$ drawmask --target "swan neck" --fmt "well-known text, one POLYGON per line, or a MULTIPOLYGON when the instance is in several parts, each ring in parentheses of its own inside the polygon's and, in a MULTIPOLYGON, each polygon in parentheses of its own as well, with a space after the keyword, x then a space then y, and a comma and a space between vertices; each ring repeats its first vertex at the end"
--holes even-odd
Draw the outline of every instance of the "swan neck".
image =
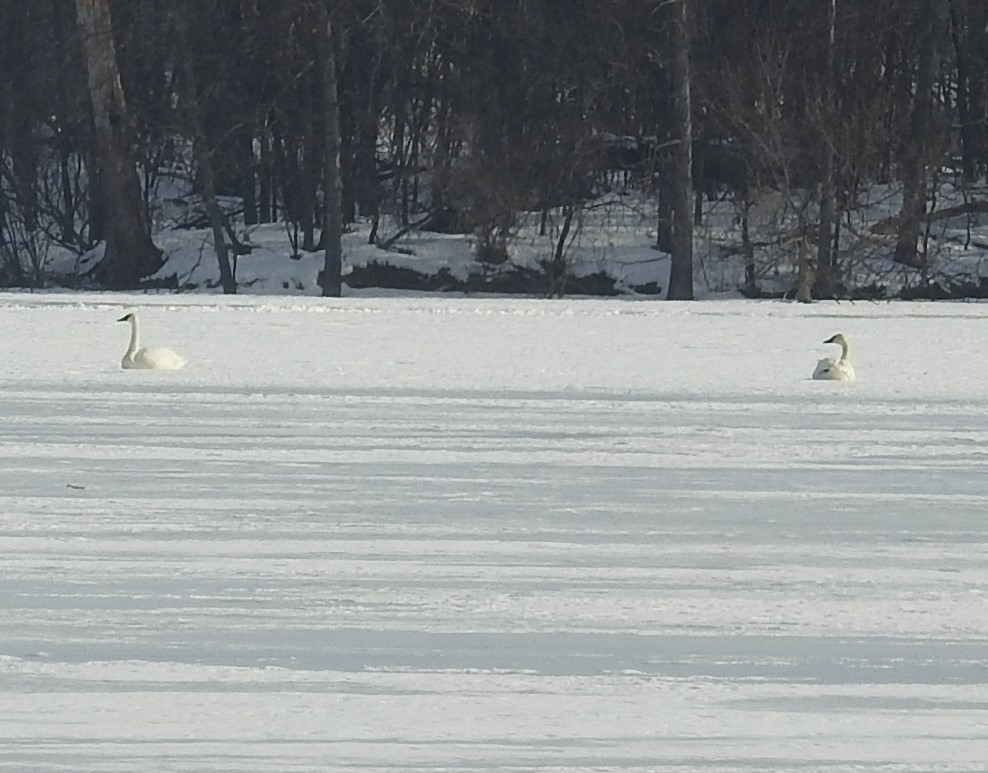
POLYGON ((127 352, 127 356, 131 356, 139 349, 139 323, 137 317, 131 317, 130 321, 131 325, 131 333, 129 346, 127 352))
POLYGON ((849 356, 850 348, 849 344, 846 339, 842 339, 840 342, 842 353, 840 360, 842 362, 848 361, 849 356))

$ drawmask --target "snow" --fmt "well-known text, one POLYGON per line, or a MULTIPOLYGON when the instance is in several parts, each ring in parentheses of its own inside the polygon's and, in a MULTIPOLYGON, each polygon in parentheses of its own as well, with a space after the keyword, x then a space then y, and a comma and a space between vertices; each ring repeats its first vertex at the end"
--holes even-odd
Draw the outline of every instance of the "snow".
MULTIPOLYGON (((988 224, 983 214, 974 212, 933 221, 925 238, 929 267, 923 272, 892 262, 895 237, 890 225, 901 210, 901 193, 894 187, 875 185, 861 191, 841 230, 840 273, 850 291, 863 291, 866 297, 895 297, 904 290, 929 291, 931 284, 944 291, 968 284, 967 296, 976 295, 981 278, 988 276, 988 224)), ((633 187, 605 193, 580 205, 563 249, 568 271, 577 278, 603 273, 614 279, 615 292, 633 297, 644 294, 662 296, 668 285, 670 255, 655 249, 657 206, 655 197, 633 187)), ((476 236, 469 234, 445 234, 412 229, 387 250, 370 243, 372 220, 363 217, 348 225, 342 241, 344 279, 357 286, 353 273, 376 263, 434 276, 442 272, 460 281, 475 276, 490 278, 515 268, 542 272, 542 263, 554 257, 564 220, 562 211, 550 210, 544 223, 540 212, 518 212, 507 243, 509 262, 498 268, 476 262, 476 236)), ((164 176, 159 180, 155 200, 154 242, 165 251, 165 264, 151 279, 163 283, 174 282, 185 291, 212 292, 220 283, 210 229, 184 227, 203 206, 186 181, 164 176)), ((250 246, 250 253, 236 258, 234 268, 240 292, 263 295, 321 295, 317 277, 325 261, 322 252, 294 252, 284 223, 245 226, 237 217, 244 204, 238 199, 223 200, 242 242, 250 246)), ((757 191, 748 218, 758 286, 763 292, 793 295, 797 280, 795 235, 805 230, 805 198, 814 199, 812 192, 796 191, 788 198, 773 190, 757 191)), ((699 299, 735 295, 745 283, 740 211, 730 195, 702 201, 703 217, 694 238, 694 292, 699 299)), ((976 194, 988 194, 980 188, 959 187, 945 181, 939 185, 933 212, 963 206, 976 194)), ((56 276, 79 277, 103 254, 100 246, 81 261, 66 253, 50 265, 56 276)), ((378 245, 404 230, 392 214, 382 213, 378 245)))
MULTIPOLYGON (((559 213, 553 211, 542 234, 540 213, 519 213, 510 245, 511 264, 500 267, 484 266, 476 261, 476 239, 470 234, 446 234, 412 229, 387 250, 368 243, 373 223, 367 217, 350 224, 342 239, 344 280, 357 268, 383 264, 432 276, 442 271, 462 281, 472 274, 489 275, 513 267, 536 269, 554 254, 560 230, 559 213)), ((669 256, 655 250, 655 202, 637 192, 623 195, 607 194, 587 204, 574 221, 565 251, 568 266, 577 277, 604 271, 615 279, 620 290, 630 293, 633 286, 648 283, 668 284, 669 256)), ((317 276, 324 266, 324 252, 293 252, 284 224, 237 225, 242 241, 250 247, 250 252, 237 258, 234 267, 241 293, 270 295, 321 295, 317 276)), ((166 262, 150 280, 165 283, 173 278, 184 291, 208 291, 219 286, 219 273, 209 229, 176 228, 175 222, 188 221, 189 211, 182 207, 177 215, 168 209, 188 197, 187 193, 164 199, 172 203, 164 209, 154 240, 165 253, 166 262)), ((712 261, 707 271, 696 279, 702 290, 713 281, 719 290, 734 290, 740 282, 737 265, 722 265, 724 261, 712 261)), ((385 242, 403 228, 394 218, 385 214, 381 219, 379 242, 385 242)), ((78 275, 81 269, 73 255, 53 264, 57 274, 78 275)), ((717 213, 718 233, 730 227, 731 215, 723 203, 717 213)), ((101 246, 87 256, 81 267, 87 269, 103 255, 101 246)), ((229 209, 236 211, 242 208, 240 200, 233 200, 229 209)))
POLYGON ((7 294, 0 296, 0 771, 590 771, 882 773, 983 771, 988 752, 988 410, 984 348, 987 304, 814 304, 724 301, 696 303, 359 296, 333 300, 270 296, 7 294), (129 330, 113 321, 132 307, 141 310, 147 344, 170 346, 191 361, 179 372, 124 371, 118 368, 129 330), (814 382, 808 377, 836 331, 851 337, 858 382, 814 382))

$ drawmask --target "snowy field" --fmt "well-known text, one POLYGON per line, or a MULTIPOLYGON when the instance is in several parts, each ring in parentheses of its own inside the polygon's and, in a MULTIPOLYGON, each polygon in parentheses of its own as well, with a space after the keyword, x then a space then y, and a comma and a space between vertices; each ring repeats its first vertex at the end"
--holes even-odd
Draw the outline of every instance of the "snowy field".
POLYGON ((634 771, 642 773, 984 772, 988 744, 988 304, 793 304, 722 301, 692 303, 401 298, 300 298, 14 294, 0 300, 0 771, 257 771, 634 771), (113 321, 134 307, 142 313, 146 343, 170 346, 191 360, 179 373, 120 370, 129 330, 113 321), (836 331, 852 337, 857 383, 826 383, 807 379, 836 331))

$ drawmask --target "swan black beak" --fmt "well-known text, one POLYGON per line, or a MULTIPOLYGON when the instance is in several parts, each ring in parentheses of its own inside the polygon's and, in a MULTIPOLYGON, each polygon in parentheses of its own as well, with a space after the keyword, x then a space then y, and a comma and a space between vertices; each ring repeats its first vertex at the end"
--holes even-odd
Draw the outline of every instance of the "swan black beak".
POLYGON ((131 315, 129 314, 128 314, 123 317, 117 320, 117 322, 126 322, 130 320, 131 315))

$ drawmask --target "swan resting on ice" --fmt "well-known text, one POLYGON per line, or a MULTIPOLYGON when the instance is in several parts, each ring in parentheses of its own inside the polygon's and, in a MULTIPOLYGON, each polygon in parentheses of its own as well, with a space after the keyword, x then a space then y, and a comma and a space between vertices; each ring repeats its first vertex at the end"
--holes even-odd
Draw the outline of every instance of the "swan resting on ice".
POLYGON ((188 361, 170 349, 162 347, 140 347, 140 325, 137 313, 131 312, 120 318, 117 322, 131 322, 131 334, 129 346, 121 362, 121 367, 125 369, 142 369, 175 370, 182 368, 188 361))
POLYGON ((822 343, 836 344, 841 347, 842 353, 840 359, 824 358, 819 361, 811 377, 816 380, 827 380, 850 381, 855 379, 855 372, 853 366, 849 360, 850 347, 847 338, 842 334, 838 333, 822 343))

